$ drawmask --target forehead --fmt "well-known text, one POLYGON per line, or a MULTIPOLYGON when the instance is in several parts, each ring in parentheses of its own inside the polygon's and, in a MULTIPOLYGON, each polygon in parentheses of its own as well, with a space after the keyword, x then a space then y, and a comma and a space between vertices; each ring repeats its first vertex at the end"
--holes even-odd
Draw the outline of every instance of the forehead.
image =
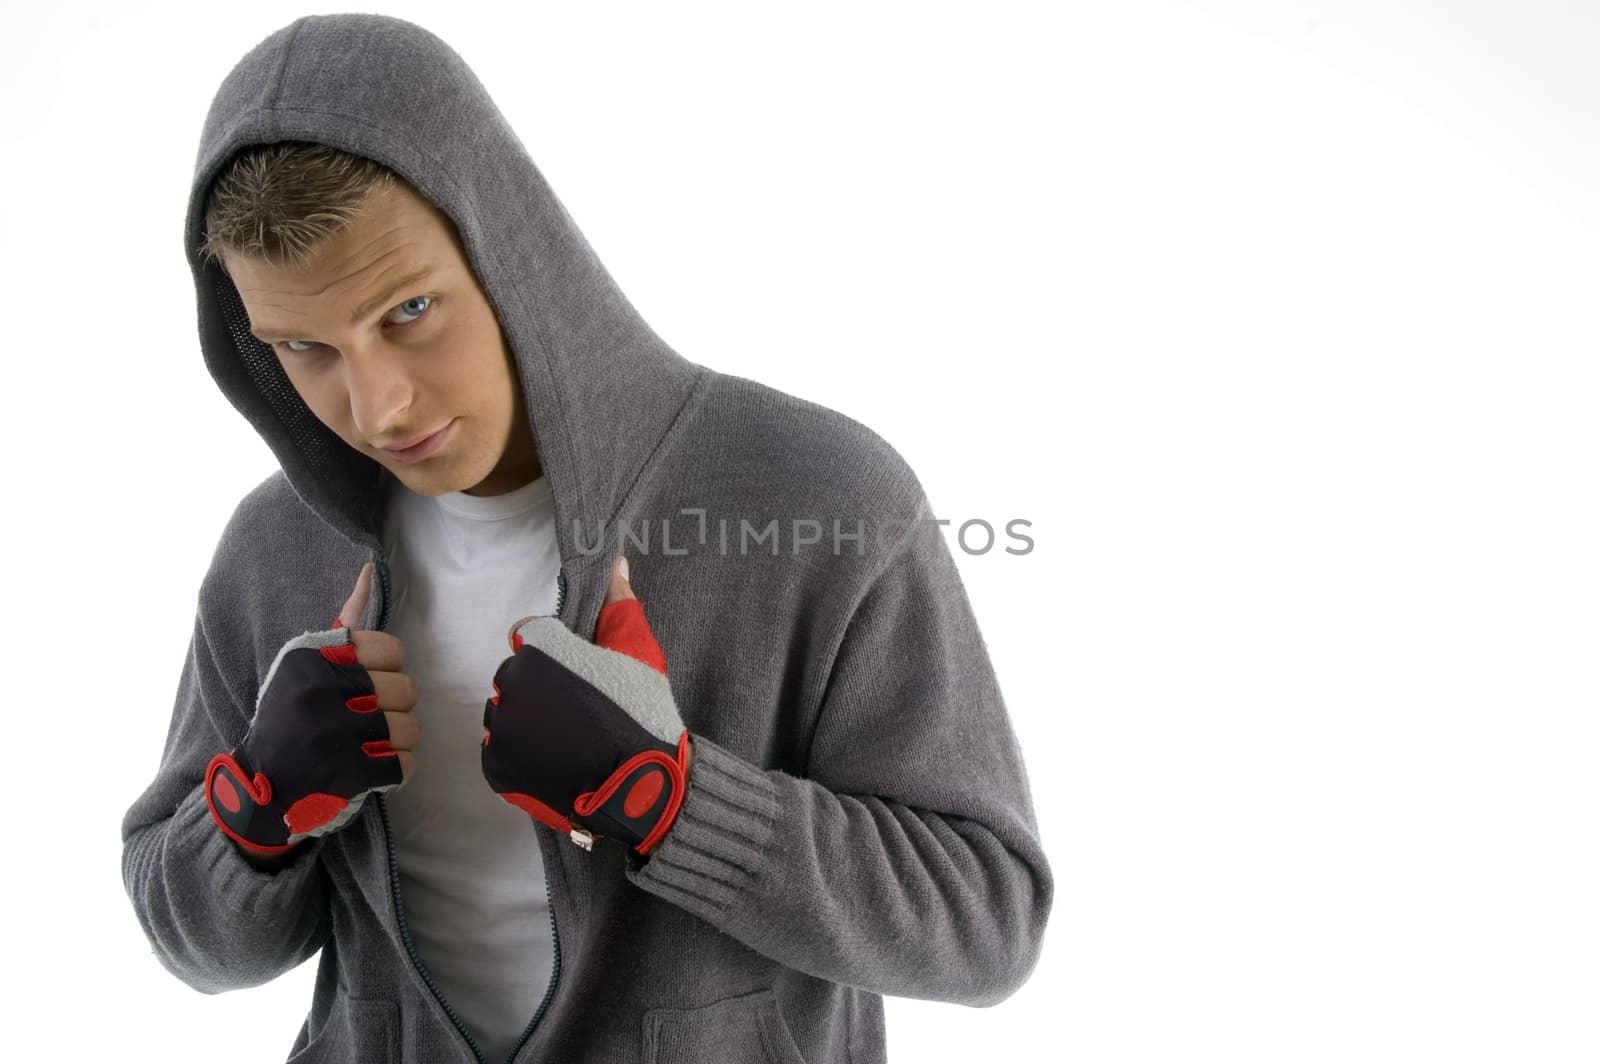
POLYGON ((314 248, 305 267, 271 264, 263 259, 224 253, 225 266, 249 312, 253 330, 260 336, 302 328, 315 320, 328 321, 344 312, 356 321, 381 307, 394 288, 465 266, 458 235, 447 216, 403 184, 368 198, 351 224, 314 248))

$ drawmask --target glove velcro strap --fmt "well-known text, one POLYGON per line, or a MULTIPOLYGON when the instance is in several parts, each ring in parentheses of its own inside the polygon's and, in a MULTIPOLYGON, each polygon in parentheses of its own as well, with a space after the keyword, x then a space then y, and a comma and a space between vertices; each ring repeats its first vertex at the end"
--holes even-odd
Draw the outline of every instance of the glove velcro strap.
MULTIPOLYGON (((263 855, 281 854, 293 849, 292 845, 271 845, 252 841, 246 834, 261 834, 262 825, 256 822, 271 799, 271 785, 265 774, 248 772, 233 754, 224 752, 214 756, 207 769, 204 790, 208 806, 214 820, 226 835, 248 851, 263 855)), ((276 834, 287 835, 281 828, 276 834)))
MULTIPOLYGON (((263 855, 282 854, 292 849, 313 830, 331 822, 340 823, 349 819, 348 814, 341 817, 350 804, 349 800, 337 795, 315 792, 298 799, 278 816, 282 804, 272 805, 273 788, 265 773, 247 771, 234 753, 217 753, 208 766, 204 789, 208 805, 214 820, 226 835, 251 852, 263 855), (251 840, 252 835, 258 837, 285 838, 284 844, 251 840)), ((388 747, 387 741, 363 745, 368 752, 388 747)))
POLYGON ((671 827, 684 797, 685 781, 683 765, 688 737, 686 730, 679 740, 676 757, 660 749, 645 750, 629 758, 596 790, 581 794, 575 799, 574 810, 578 815, 616 825, 615 829, 601 832, 634 842, 634 849, 643 854, 650 852, 671 827))

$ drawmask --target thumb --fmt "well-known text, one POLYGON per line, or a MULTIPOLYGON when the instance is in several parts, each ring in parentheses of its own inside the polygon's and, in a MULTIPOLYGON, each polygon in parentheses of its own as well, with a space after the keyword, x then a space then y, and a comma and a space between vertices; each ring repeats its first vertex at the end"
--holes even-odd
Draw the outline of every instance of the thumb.
POLYGON ((629 571, 626 556, 619 555, 613 564, 612 574, 604 600, 604 605, 609 605, 621 599, 636 598, 628 581, 629 571))
POLYGON ((594 641, 596 645, 620 652, 636 659, 664 674, 667 670, 664 655, 647 622, 642 604, 634 594, 627 580, 628 569, 626 557, 620 556, 614 566, 604 604, 598 615, 594 641))
POLYGON ((366 610, 370 597, 373 562, 366 562, 358 576, 354 589, 341 608, 331 627, 337 628, 341 627, 354 629, 360 621, 366 610))

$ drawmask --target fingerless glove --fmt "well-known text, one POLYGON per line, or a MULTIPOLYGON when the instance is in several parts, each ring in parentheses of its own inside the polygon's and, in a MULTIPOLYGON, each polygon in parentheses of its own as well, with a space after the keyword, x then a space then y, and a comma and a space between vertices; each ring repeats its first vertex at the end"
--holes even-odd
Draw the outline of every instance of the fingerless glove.
POLYGON ((366 668, 358 662, 350 631, 336 617, 330 630, 307 632, 288 641, 278 653, 264 681, 253 719, 243 740, 229 752, 216 754, 206 769, 205 794, 214 819, 225 834, 248 851, 265 856, 285 853, 305 838, 323 835, 341 828, 359 812, 368 794, 390 790, 405 780, 397 753, 390 746, 388 725, 366 668))
POLYGON ((649 855, 671 829, 685 794, 688 734, 671 692, 664 658, 637 599, 623 599, 601 609, 595 643, 591 644, 548 615, 526 618, 514 625, 510 637, 515 653, 503 660, 492 681, 495 693, 485 704, 482 767, 487 782, 501 797, 588 850, 597 836, 622 840, 640 854, 649 855))

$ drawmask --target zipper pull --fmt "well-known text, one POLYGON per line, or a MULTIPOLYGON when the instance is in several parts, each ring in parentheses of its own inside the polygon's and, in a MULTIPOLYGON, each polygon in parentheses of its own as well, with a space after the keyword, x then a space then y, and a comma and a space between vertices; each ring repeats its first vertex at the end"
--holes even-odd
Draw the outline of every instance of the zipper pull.
POLYGON ((573 843, 587 851, 592 851, 594 836, 591 832, 574 826, 570 831, 569 837, 573 843))

